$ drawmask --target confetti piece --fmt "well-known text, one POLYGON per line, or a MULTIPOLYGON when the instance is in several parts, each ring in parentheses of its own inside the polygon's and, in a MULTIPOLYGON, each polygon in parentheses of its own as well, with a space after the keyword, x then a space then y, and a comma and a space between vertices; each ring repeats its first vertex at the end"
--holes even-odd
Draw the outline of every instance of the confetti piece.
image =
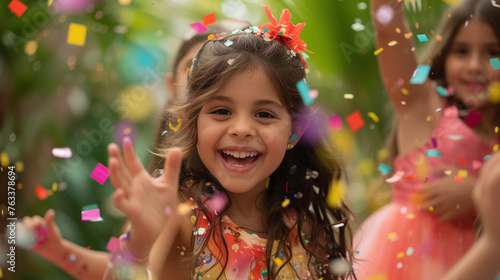
POLYGON ((308 92, 310 93, 308 94, 310 98, 315 99, 318 97, 318 90, 314 89, 312 89, 308 92))
POLYGON ((351 271, 351 264, 346 260, 339 258, 337 258, 330 262, 330 263, 328 266, 329 270, 336 275, 344 275, 350 271, 351 271))
POLYGON ((120 243, 119 239, 113 236, 109 239, 109 240, 107 244, 106 248, 110 253, 114 253, 118 252, 120 247, 120 243))
POLYGON ((387 276, 384 274, 378 274, 376 275, 372 275, 366 278, 366 280, 388 280, 387 276))
POLYGON ((440 96, 446 97, 450 95, 449 94, 447 90, 443 87, 441 86, 437 86, 437 88, 436 88, 440 96))
POLYGON ((473 169, 478 169, 482 166, 482 162, 475 160, 473 160, 472 165, 473 169))
POLYGON ((198 22, 190 24, 190 27, 197 33, 202 33, 207 32, 207 30, 206 26, 202 23, 201 22, 198 22))
POLYGON ((396 257, 399 259, 404 257, 404 252, 399 252, 401 253, 398 253, 396 257))
POLYGON ((290 204, 290 199, 286 198, 281 204, 282 207, 285 208, 290 204))
POLYGON ((498 149, 499 145, 497 144, 494 145, 492 150, 494 151, 492 152, 496 152, 498 149))
POLYGON ((392 42, 391 40, 388 44, 388 46, 393 46, 397 44, 398 42, 394 40, 392 42))
POLYGON ((365 123, 364 122, 362 117, 359 111, 358 110, 346 117, 346 121, 350 127, 352 131, 352 132, 356 132, 358 130, 362 127, 363 127, 365 123))
POLYGON ((389 153, 390 152, 386 149, 381 149, 377 151, 377 159, 382 160, 388 157, 389 153))
POLYGON ((500 69, 500 59, 498 58, 492 58, 491 60, 490 58, 490 63, 494 69, 495 70, 496 70, 500 69))
POLYGON ((406 252, 407 257, 408 256, 411 256, 413 254, 414 250, 414 248, 410 247, 409 247, 406 252))
POLYGON ((97 220, 101 218, 100 215, 100 211, 97 207, 97 209, 87 210, 81 212, 82 217, 82 221, 86 221, 97 220))
POLYGON ((467 170, 462 169, 460 170, 459 170, 457 175, 462 178, 466 178, 468 175, 468 174, 467 170))
POLYGON ((48 190, 44 188, 39 184, 38 183, 35 187, 35 195, 41 200, 45 200, 48 196, 48 190))
POLYGON ((344 99, 353 99, 354 97, 354 95, 349 93, 345 93, 347 94, 344 94, 344 99))
POLYGON ((439 150, 431 149, 429 150, 427 150, 426 153, 427 157, 441 157, 441 154, 439 150))
POLYGON ((383 50, 383 48, 380 48, 374 51, 374 55, 376 55, 380 54, 383 50))
POLYGON ((27 9, 28 7, 23 3, 18 0, 14 0, 9 3, 8 7, 17 17, 21 17, 27 9))
POLYGON ((403 171, 397 171, 393 176, 385 180, 388 183, 393 183, 398 181, 403 177, 405 172, 403 171))
POLYGON ((172 211, 172 210, 170 206, 169 206, 165 207, 164 215, 165 214, 167 216, 171 215, 172 211))
POLYGON ((57 191, 58 184, 55 182, 52 184, 52 190, 53 192, 57 191))
POLYGON ((432 148, 436 148, 438 146, 437 139, 436 137, 433 137, 431 138, 432 148))
POLYGON ((373 112, 369 112, 367 113, 368 117, 370 117, 374 122, 378 123, 379 121, 379 119, 377 115, 373 112))
POLYGON ((332 130, 337 130, 342 129, 342 120, 340 116, 338 115, 336 115, 330 118, 329 118, 328 122, 332 130))
POLYGON ((500 103, 500 82, 492 82, 490 85, 488 90, 490 103, 495 104, 496 104, 500 103))
POLYGON ((405 33, 404 36, 407 40, 408 39, 412 37, 413 35, 413 33, 411 32, 407 33, 405 33))
POLYGON ((448 139, 457 141, 460 140, 464 139, 464 136, 462 135, 448 135, 448 139))
POLYGON ((279 258, 277 256, 274 260, 274 261, 278 267, 281 267, 283 264, 282 260, 279 258))
POLYGON ((230 65, 232 65, 234 63, 235 59, 228 59, 227 63, 230 65))
POLYGON ((417 34, 417 37, 420 42, 427 42, 428 40, 427 36, 424 34, 417 34))
POLYGON ((9 166, 10 162, 10 160, 8 154, 6 152, 2 152, 1 154, 0 152, 0 159, 1 165, 5 167, 9 166))
POLYGON ((227 195, 223 192, 215 191, 215 193, 205 202, 205 206, 211 211, 216 213, 219 212, 225 208, 228 202, 228 200, 227 195))
POLYGON ((202 17, 203 24, 206 26, 207 26, 216 22, 216 17, 215 13, 211 13, 209 14, 208 14, 202 17))
POLYGON ((53 148, 52 151, 53 156, 60 158, 71 158, 72 156, 72 152, 70 148, 53 148))
POLYGON ((177 119, 178 124, 174 127, 170 124, 172 123, 169 123, 169 128, 174 131, 176 131, 181 127, 182 121, 181 119, 177 119))
POLYGON ((96 167, 94 169, 90 176, 92 178, 98 182, 102 185, 103 185, 109 175, 109 169, 100 163, 98 163, 96 167))
POLYGON ((389 5, 383 4, 385 5, 381 5, 377 10, 375 14, 375 17, 378 22, 384 25, 385 25, 392 21, 394 15, 394 11, 389 5))
POLYGON ((226 40, 224 44, 224 45, 229 46, 231 46, 233 43, 234 42, 230 40, 226 40))
POLYGON ((401 88, 401 92, 406 95, 410 94, 409 93, 409 92, 406 88, 402 87, 404 88, 401 88))
POLYGON ((185 215, 189 214, 191 210, 190 211, 190 207, 188 203, 183 203, 179 205, 178 204, 177 210, 178 214, 182 216, 185 215))
POLYGON ((67 42, 69 44, 80 46, 82 46, 85 44, 86 38, 87 27, 85 25, 74 23, 70 23, 69 25, 69 29, 68 33, 67 42))
POLYGON ((413 74, 412 78, 410 79, 410 83, 413 84, 422 84, 426 80, 431 68, 430 65, 418 65, 416 69, 413 74))
POLYGON ((460 156, 458 160, 460 164, 465 165, 466 165, 467 161, 463 156, 460 156))
POLYGON ((463 121, 471 128, 473 128, 478 125, 482 118, 482 114, 479 111, 475 110, 471 110, 469 114, 465 117, 463 121))
POLYGON ((390 172, 391 168, 390 166, 384 164, 380 164, 377 169, 384 175, 386 175, 390 172))
POLYGON ((463 182, 463 177, 455 176, 454 175, 455 182, 463 182))
POLYGON ((387 238, 390 240, 395 240, 397 238, 397 234, 394 232, 392 232, 388 234, 387 238))
POLYGON ((314 101, 315 100, 309 97, 309 92, 310 90, 308 86, 303 79, 296 84, 297 88, 298 89, 303 100, 305 105, 307 106, 308 105, 314 101))
POLYGON ((342 200, 346 192, 346 188, 343 182, 336 180, 338 181, 333 181, 330 185, 326 201, 329 206, 336 209, 340 208, 341 204, 342 204, 342 200))

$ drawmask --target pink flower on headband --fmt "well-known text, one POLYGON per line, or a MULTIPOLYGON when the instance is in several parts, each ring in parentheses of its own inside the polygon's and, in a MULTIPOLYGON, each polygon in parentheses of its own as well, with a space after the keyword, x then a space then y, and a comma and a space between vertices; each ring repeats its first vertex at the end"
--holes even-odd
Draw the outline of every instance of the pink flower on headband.
POLYGON ((279 25, 276 19, 272 14, 268 6, 263 5, 270 23, 261 25, 260 24, 259 28, 263 33, 265 39, 270 41, 275 39, 282 43, 290 49, 297 53, 300 51, 310 51, 306 49, 306 45, 303 40, 298 37, 306 23, 299 23, 295 25, 290 21, 291 15, 289 9, 283 9, 280 19, 279 25))

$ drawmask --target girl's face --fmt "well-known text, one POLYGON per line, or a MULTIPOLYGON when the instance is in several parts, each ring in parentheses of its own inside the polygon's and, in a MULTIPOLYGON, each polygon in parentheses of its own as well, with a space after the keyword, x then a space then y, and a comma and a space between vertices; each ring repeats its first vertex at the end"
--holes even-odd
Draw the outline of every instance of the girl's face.
POLYGON ((286 151, 287 144, 291 143, 292 127, 291 117, 287 112, 280 100, 278 93, 264 71, 259 68, 259 70, 243 72, 232 77, 210 101, 202 107, 197 120, 198 137, 197 142, 197 149, 203 163, 229 193, 237 193, 259 192, 264 190, 267 177, 271 175, 281 163, 286 151))
POLYGON ((464 25, 458 30, 445 61, 445 77, 449 86, 453 86, 457 99, 472 108, 480 108, 489 103, 488 89, 493 81, 500 81, 500 70, 495 70, 491 64, 490 59, 500 57, 500 43, 493 29, 488 23, 478 20, 470 20, 466 26, 464 25))

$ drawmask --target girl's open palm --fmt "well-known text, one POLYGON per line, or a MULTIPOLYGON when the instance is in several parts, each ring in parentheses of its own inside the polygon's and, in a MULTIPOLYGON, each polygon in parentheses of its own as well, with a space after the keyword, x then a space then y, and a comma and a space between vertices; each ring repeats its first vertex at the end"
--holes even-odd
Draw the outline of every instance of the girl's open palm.
POLYGON ((180 166, 181 160, 181 153, 179 149, 173 149, 169 152, 168 157, 165 163, 164 173, 160 176, 156 178, 152 177, 144 168, 136 154, 131 141, 128 137, 123 140, 123 159, 120 153, 120 148, 115 144, 110 144, 108 148, 109 156, 108 162, 110 170, 111 182, 116 191, 113 195, 113 204, 128 217, 131 223, 131 231, 133 231, 135 237, 145 244, 152 244, 159 235, 165 224, 168 218, 168 209, 176 209, 177 205, 177 196, 180 166))

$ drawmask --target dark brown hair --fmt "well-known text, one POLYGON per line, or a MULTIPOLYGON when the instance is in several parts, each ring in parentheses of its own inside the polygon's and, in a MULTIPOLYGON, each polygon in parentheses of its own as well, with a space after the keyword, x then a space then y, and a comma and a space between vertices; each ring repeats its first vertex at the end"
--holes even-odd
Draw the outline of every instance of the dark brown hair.
MULTIPOLYGON (((313 257, 326 265, 335 258, 352 262, 349 221, 352 213, 343 202, 337 210, 325 203, 331 183, 342 178, 342 169, 332 150, 326 143, 324 134, 319 133, 325 124, 323 116, 318 116, 312 108, 306 107, 295 84, 305 78, 305 70, 300 57, 276 41, 265 42, 261 36, 244 32, 240 32, 205 42, 197 55, 189 74, 186 95, 184 101, 170 108, 171 115, 182 120, 182 126, 174 133, 168 134, 168 147, 179 146, 184 153, 180 177, 180 182, 182 199, 187 200, 191 196, 205 217, 212 217, 212 213, 202 204, 207 195, 206 183, 210 182, 223 192, 223 188, 204 166, 197 152, 197 118, 201 109, 229 79, 242 72, 260 69, 264 71, 273 83, 287 112, 292 116, 294 126, 305 120, 311 124, 305 132, 309 141, 303 137, 292 150, 287 151, 279 167, 271 174, 269 187, 261 196, 268 214, 266 223, 268 241, 266 254, 269 279, 276 279, 283 266, 291 262, 293 253, 286 241, 291 231, 283 219, 287 209, 294 209, 298 215, 297 224, 298 232, 305 232, 306 224, 310 225, 311 233, 310 243, 306 244, 303 238, 300 238, 301 245, 310 253, 310 262, 313 257), (283 251, 287 259, 282 267, 277 267, 272 258, 273 240, 280 240, 275 252, 283 251), (307 170, 319 172, 317 178, 306 178, 307 170), (281 207, 285 197, 290 198, 290 204, 285 208, 281 207), (224 44, 228 39, 234 43, 230 47, 224 44), (332 224, 342 223, 345 225, 335 228, 332 224), (293 166, 296 172, 290 172, 293 166)), ((224 210, 212 218, 202 249, 215 231, 219 231, 223 237, 221 220, 224 210)), ((325 279, 345 279, 351 272, 345 275, 335 275, 321 265, 313 269, 325 279)), ((229 252, 226 243, 220 245, 221 252, 229 252)), ((221 257, 227 261, 222 264, 225 270, 228 258, 221 257)), ((226 208, 232 204, 230 200, 226 208)))

